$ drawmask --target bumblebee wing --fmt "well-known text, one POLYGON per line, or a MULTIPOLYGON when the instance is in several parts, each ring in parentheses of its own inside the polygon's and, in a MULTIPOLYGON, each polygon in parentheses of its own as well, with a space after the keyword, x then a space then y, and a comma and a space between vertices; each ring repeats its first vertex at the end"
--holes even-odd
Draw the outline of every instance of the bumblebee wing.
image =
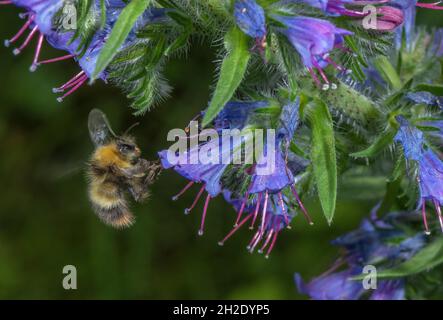
POLYGON ((97 109, 94 109, 90 111, 88 119, 88 127, 90 135, 92 141, 96 147, 101 146, 105 144, 112 138, 116 136, 110 127, 109 122, 105 114, 101 110, 97 109))

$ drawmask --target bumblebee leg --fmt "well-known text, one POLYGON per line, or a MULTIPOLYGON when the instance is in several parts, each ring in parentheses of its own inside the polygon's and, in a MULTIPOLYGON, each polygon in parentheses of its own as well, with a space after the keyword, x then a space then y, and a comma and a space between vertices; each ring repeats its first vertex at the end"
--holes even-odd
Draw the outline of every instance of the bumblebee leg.
POLYGON ((147 186, 142 179, 135 179, 137 180, 132 180, 129 186, 128 185, 128 190, 135 201, 140 202, 144 200, 149 196, 149 192, 148 191, 147 186))

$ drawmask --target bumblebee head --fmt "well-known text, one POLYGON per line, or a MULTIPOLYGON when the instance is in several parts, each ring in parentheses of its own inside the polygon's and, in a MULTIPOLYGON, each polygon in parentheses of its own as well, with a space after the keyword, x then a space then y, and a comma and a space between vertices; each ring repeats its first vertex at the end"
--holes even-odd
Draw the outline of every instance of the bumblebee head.
POLYGON ((127 137, 121 137, 116 140, 116 146, 121 158, 124 160, 133 164, 137 163, 139 160, 141 155, 141 151, 135 143, 134 139, 127 137))

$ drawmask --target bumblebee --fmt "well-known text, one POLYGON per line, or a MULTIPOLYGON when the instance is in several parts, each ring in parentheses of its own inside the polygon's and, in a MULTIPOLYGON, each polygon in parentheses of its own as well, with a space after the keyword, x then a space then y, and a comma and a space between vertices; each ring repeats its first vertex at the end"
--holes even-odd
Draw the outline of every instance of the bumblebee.
POLYGON ((91 139, 96 147, 88 164, 88 168, 89 196, 93 210, 104 223, 117 228, 131 227, 135 220, 134 216, 129 209, 126 198, 128 194, 139 203, 149 197, 148 187, 156 180, 161 170, 160 161, 151 161, 141 158, 141 151, 135 142, 134 138, 127 134, 131 127, 121 136, 117 136, 112 130, 105 114, 96 108, 90 112, 88 119, 88 127, 91 139))

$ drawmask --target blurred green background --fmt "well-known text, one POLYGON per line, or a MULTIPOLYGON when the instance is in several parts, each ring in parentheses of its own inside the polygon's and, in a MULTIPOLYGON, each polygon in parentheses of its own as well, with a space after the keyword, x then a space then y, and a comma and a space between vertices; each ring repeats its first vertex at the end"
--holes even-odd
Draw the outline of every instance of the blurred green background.
MULTIPOLYGON (((342 185, 334 224, 329 228, 322 216, 316 198, 306 199, 308 209, 315 220, 315 225, 310 228, 301 216, 295 219, 292 229, 282 233, 269 260, 258 254, 249 254, 245 248, 253 233, 245 227, 220 248, 217 244, 233 226, 235 211, 219 197, 210 203, 205 235, 201 238, 197 234, 203 203, 187 217, 182 212, 193 200, 196 190, 189 192, 177 202, 171 201, 171 197, 185 185, 186 181, 173 172, 164 172, 152 191, 151 201, 141 205, 132 204, 138 221, 131 229, 117 231, 103 225, 91 211, 86 193, 85 164, 93 149, 86 126, 88 112, 93 108, 101 108, 107 113, 115 130, 121 132, 137 120, 142 124, 133 131, 147 159, 154 159, 157 151, 167 147, 166 135, 170 129, 184 126, 206 105, 214 73, 213 54, 210 47, 198 46, 191 51, 188 60, 173 61, 167 68, 167 75, 174 88, 172 97, 142 118, 133 118, 124 95, 116 88, 100 83, 85 87, 60 105, 51 89, 62 84, 79 71, 74 62, 63 62, 42 67, 32 74, 28 71, 34 53, 30 48, 16 58, 8 48, 0 48, 0 182, 0 298, 5 299, 94 299, 286 299, 305 298, 297 293, 292 274, 299 271, 306 280, 325 270, 337 255, 337 250, 328 244, 333 238, 358 226, 361 219, 377 201, 375 197, 383 193, 382 180, 372 177, 367 177, 378 192, 342 185), (78 273, 78 290, 65 291, 62 286, 62 270, 65 265, 75 265, 78 273)), ((6 39, 13 35, 23 22, 17 17, 18 9, 0 5, 0 38, 6 39)), ((419 19, 433 25, 442 24, 441 14, 427 11, 419 19)), ((47 45, 43 50, 43 59, 61 55, 47 45)))

